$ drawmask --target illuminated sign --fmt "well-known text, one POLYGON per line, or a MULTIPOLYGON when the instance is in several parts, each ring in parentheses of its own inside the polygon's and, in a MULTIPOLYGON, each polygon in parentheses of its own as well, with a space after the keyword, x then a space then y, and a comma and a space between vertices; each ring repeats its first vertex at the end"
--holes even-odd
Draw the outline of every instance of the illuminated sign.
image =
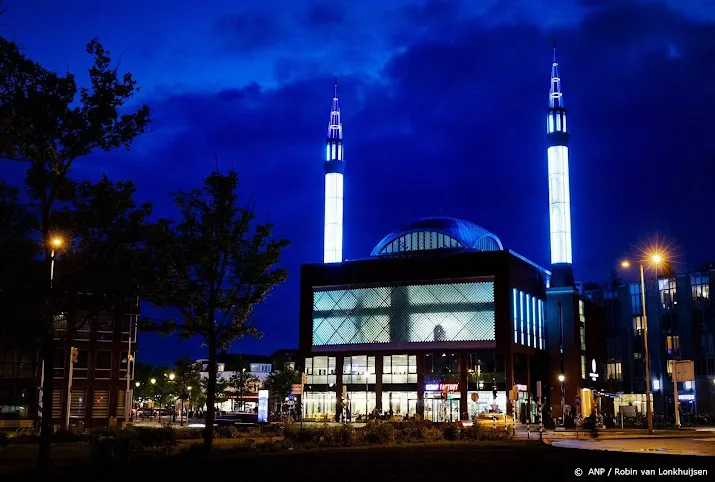
POLYGON ((678 397, 679 400, 690 401, 696 400, 695 399, 695 395, 691 394, 679 394, 678 397))
POLYGON ((527 386, 522 384, 516 384, 516 386, 519 392, 524 392, 528 391, 527 388, 527 386))
POLYGON ((425 391, 459 391, 459 386, 455 383, 434 383, 430 384, 425 384, 425 391))
POLYGON ((258 409, 257 416, 258 422, 268 422, 268 406, 269 390, 259 390, 258 395, 258 409))
POLYGON ((597 364, 595 359, 592 359, 592 372, 589 374, 592 380, 592 381, 596 381, 596 380, 599 376, 599 374, 597 372, 597 364))

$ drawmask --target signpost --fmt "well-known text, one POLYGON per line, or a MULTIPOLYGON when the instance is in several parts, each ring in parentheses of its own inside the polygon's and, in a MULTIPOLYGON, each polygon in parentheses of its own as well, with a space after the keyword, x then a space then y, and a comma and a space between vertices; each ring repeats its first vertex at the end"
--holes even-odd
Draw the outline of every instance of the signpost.
POLYGON ((691 360, 673 360, 672 372, 671 376, 673 381, 674 389, 675 422, 677 427, 681 428, 680 417, 680 405, 678 391, 678 382, 694 381, 694 362, 691 360))
POLYGON ((541 381, 537 381, 536 383, 537 401, 539 425, 539 439, 542 440, 543 436, 543 426, 541 401, 542 399, 542 386, 541 381))

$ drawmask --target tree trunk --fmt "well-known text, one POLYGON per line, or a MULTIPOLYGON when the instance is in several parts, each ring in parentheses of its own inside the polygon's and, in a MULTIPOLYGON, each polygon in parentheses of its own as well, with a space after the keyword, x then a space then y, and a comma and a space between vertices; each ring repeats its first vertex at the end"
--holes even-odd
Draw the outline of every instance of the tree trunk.
MULTIPOLYGON (((205 448, 209 451, 211 450, 214 433, 215 408, 216 392, 217 372, 216 368, 217 348, 217 342, 215 334, 212 333, 208 338, 208 372, 209 372, 207 388, 207 410, 205 420, 204 442, 205 448)), ((212 320, 213 316, 208 319, 212 320)))
POLYGON ((42 416, 40 428, 39 448, 38 457, 38 466, 41 468, 47 468, 50 464, 52 425, 52 417, 53 409, 52 405, 53 399, 53 346, 51 334, 49 340, 45 340, 42 345, 42 362, 44 366, 44 374, 42 398, 42 416))

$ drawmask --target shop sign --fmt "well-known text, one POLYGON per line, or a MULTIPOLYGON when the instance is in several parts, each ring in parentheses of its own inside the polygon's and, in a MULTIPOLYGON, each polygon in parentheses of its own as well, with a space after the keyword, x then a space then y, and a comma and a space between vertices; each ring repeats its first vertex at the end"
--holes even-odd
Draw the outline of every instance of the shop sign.
POLYGON ((519 392, 527 392, 527 386, 523 384, 516 384, 516 386, 519 392))
POLYGON ((433 383, 429 384, 425 384, 425 391, 459 391, 459 386, 455 383, 433 383))
POLYGON ((592 380, 592 381, 596 381, 599 377, 599 375, 597 372, 597 364, 595 359, 592 359, 592 365, 591 363, 592 371, 589 375, 592 380))

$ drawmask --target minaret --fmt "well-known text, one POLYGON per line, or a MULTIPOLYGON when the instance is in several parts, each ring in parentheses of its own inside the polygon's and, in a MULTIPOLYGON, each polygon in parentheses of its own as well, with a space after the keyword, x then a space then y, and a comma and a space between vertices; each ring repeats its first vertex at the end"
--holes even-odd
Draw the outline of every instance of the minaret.
POLYGON ((564 106, 555 47, 554 47, 549 98, 549 106, 547 120, 547 143, 550 215, 550 238, 552 273, 551 287, 569 287, 574 285, 574 280, 572 268, 572 253, 568 148, 569 135, 567 130, 566 113, 564 106))
POLYGON ((343 261, 343 176, 345 164, 344 159, 342 125, 338 100, 337 83, 337 78, 334 85, 334 93, 326 142, 325 179, 325 207, 324 230, 324 263, 338 263, 343 261))

